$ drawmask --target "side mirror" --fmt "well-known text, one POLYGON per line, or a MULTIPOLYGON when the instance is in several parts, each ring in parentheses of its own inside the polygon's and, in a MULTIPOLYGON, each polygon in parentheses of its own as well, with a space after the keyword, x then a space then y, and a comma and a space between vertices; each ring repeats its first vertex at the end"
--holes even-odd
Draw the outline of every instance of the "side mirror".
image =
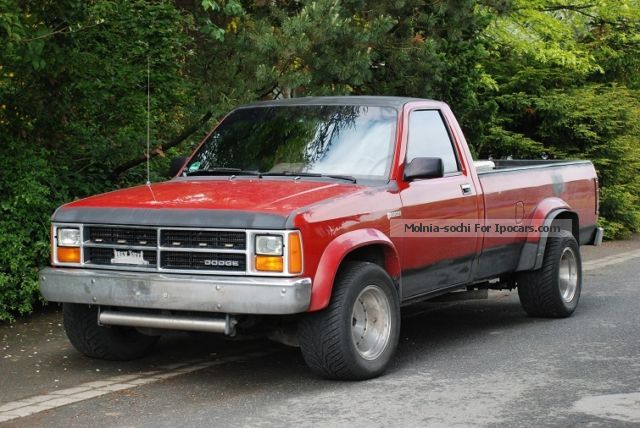
POLYGON ((171 160, 169 171, 169 176, 171 177, 175 177, 181 170, 184 166, 188 159, 187 157, 178 157, 180 158, 175 158, 171 160))
POLYGON ((441 158, 423 157, 416 157, 406 165, 404 171, 404 179, 409 181, 420 178, 438 178, 444 176, 444 166, 441 158))

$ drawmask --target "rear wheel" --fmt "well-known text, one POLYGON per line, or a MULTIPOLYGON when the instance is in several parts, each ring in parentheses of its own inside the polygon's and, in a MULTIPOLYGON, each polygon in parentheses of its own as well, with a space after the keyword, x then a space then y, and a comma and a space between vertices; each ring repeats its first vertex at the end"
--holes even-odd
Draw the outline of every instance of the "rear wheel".
POLYGON ((321 312, 309 314, 299 323, 298 338, 305 361, 314 372, 326 378, 360 380, 378 376, 383 372, 394 354, 398 342, 400 326, 400 312, 398 295, 392 280, 380 266, 366 262, 352 262, 344 265, 338 274, 329 306, 321 312))
POLYGON ((545 251, 542 267, 536 271, 524 272, 517 277, 518 294, 523 308, 530 316, 543 317, 569 317, 575 310, 579 301, 582 285, 582 269, 579 245, 571 233, 564 231, 557 237, 549 238, 545 251))
POLYGON ((63 308, 64 327, 68 338, 76 350, 89 357, 110 360, 124 361, 139 358, 149 353, 156 344, 158 337, 144 335, 133 328, 116 326, 106 327, 98 325, 98 307, 80 304, 64 303, 63 308))

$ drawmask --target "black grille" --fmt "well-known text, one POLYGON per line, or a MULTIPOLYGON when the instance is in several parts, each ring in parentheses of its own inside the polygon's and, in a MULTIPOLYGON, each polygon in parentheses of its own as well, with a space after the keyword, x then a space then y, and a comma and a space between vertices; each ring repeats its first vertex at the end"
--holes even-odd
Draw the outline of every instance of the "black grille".
POLYGON ((247 268, 245 251, 247 247, 245 231, 190 230, 186 229, 160 229, 160 242, 158 242, 158 228, 136 228, 120 226, 87 225, 84 229, 84 263, 98 266, 125 267, 129 269, 154 269, 160 268, 168 270, 246 272, 247 268), (219 252, 217 250, 233 250, 243 252, 219 252), (116 264, 111 261, 115 258, 119 259, 116 264), (143 259, 146 264, 141 262, 140 255, 143 259))
POLYGON ((161 230, 161 245, 167 247, 192 248, 232 249, 237 250, 242 250, 246 248, 246 236, 244 232, 222 231, 179 230, 161 230))
POLYGON ((161 268, 170 269, 221 271, 246 271, 246 258, 244 254, 222 253, 194 252, 163 251, 161 254, 161 268))
MULTIPOLYGON (((103 248, 85 247, 85 263, 101 265, 109 265, 118 266, 122 265, 126 266, 126 264, 118 263, 113 264, 111 260, 114 256, 114 249, 108 248, 103 248)), ((130 264, 144 268, 155 268, 157 263, 157 254, 155 250, 143 250, 143 259, 149 263, 146 265, 140 265, 130 264)), ((139 251, 134 252, 139 254, 139 251)))
POLYGON ((146 246, 155 247, 157 243, 157 231, 153 229, 123 228, 117 227, 102 227, 90 226, 85 228, 85 239, 91 243, 100 244, 122 245, 139 246, 146 246))

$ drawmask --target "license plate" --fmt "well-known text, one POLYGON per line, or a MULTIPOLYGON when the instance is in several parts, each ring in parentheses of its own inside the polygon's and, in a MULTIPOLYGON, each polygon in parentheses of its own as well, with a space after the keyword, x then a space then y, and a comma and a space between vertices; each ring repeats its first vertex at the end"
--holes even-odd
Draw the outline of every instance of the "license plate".
POLYGON ((144 256, 143 251, 121 250, 114 250, 114 255, 111 259, 111 263, 114 264, 140 265, 148 265, 149 261, 145 260, 143 256, 144 256))

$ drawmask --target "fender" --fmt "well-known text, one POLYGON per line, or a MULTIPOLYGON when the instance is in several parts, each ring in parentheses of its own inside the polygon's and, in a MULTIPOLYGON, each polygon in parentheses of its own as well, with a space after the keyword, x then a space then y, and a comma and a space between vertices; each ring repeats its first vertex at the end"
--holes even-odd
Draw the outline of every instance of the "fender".
POLYGON ((337 237, 327 245, 322 255, 313 281, 310 305, 308 309, 309 312, 321 310, 328 306, 331 297, 335 276, 340 265, 346 256, 355 249, 370 245, 382 245, 384 249, 385 261, 385 267, 390 276, 399 282, 400 274, 400 265, 398 252, 388 236, 376 229, 367 228, 348 232, 337 237))
POLYGON ((535 227, 536 231, 528 233, 526 241, 523 247, 516 271, 522 271, 535 270, 541 268, 548 237, 548 233, 544 232, 538 232, 539 226, 550 226, 557 217, 564 213, 571 213, 571 215, 575 215, 568 204, 560 198, 554 197, 544 199, 536 208, 531 219, 531 225, 535 227))

